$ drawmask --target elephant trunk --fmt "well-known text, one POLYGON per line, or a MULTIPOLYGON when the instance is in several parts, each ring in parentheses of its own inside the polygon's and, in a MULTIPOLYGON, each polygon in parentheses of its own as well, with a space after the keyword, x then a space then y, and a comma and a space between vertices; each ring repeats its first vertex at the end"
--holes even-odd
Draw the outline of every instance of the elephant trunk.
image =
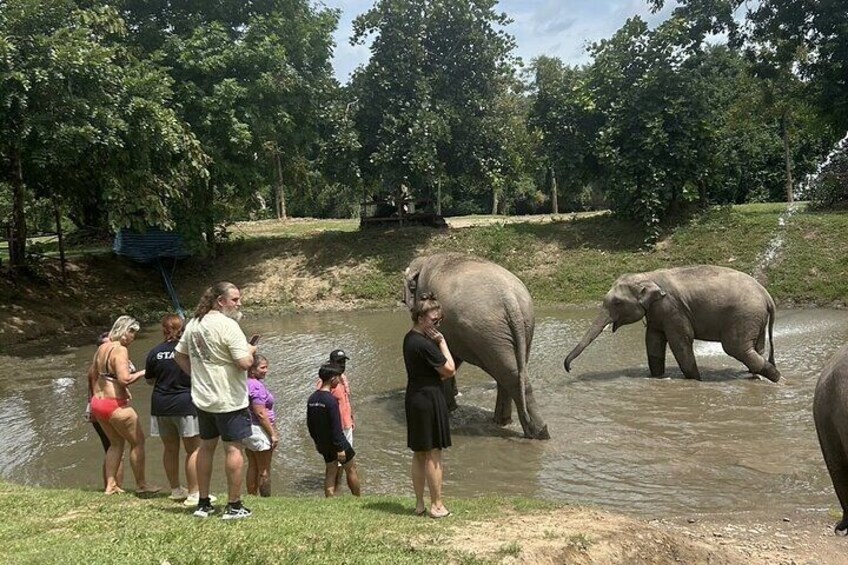
POLYGON ((603 309, 591 327, 586 333, 576 347, 569 353, 564 362, 565 371, 570 371, 570 365, 597 336, 602 332, 604 328, 612 322, 612 319, 606 311, 603 309))

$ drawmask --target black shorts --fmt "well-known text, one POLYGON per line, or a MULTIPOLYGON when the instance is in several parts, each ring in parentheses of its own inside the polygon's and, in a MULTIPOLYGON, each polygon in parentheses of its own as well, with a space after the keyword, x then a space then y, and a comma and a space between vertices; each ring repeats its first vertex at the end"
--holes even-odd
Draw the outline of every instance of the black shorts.
MULTIPOLYGON (((324 457, 325 463, 330 463, 334 462, 338 460, 338 452, 333 448, 327 450, 323 450, 319 449, 319 453, 324 457)), ((352 461, 355 455, 355 451, 351 446, 345 450, 346 458, 344 465, 346 465, 352 461)))
POLYGON ((197 408, 197 414, 200 438, 205 440, 220 437, 226 442, 238 442, 252 435, 251 422, 248 407, 236 411, 223 413, 210 413, 197 408))

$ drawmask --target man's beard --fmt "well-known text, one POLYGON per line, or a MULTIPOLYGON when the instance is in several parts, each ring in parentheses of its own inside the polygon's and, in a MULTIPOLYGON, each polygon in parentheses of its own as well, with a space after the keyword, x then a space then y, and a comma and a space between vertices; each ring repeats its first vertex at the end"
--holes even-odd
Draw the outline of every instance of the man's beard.
POLYGON ((243 313, 237 308, 231 308, 227 309, 223 309, 222 312, 224 315, 238 322, 242 319, 243 313))

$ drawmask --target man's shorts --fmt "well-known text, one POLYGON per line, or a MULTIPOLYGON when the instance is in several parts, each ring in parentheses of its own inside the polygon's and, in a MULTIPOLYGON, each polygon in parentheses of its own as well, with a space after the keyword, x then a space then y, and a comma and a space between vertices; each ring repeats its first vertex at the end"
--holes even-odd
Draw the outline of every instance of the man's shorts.
MULTIPOLYGON (((338 461, 338 452, 333 448, 327 450, 319 450, 324 459, 327 464, 338 461)), ((349 464, 353 459, 355 455, 355 450, 351 447, 345 450, 346 460, 343 465, 349 464)))
POLYGON ((199 436, 198 417, 189 415, 187 416, 151 416, 150 425, 150 435, 157 437, 178 437, 182 438, 199 436))
POLYGON ((349 444, 352 446, 354 445, 353 440, 353 428, 343 428, 343 433, 349 444))
POLYGON ((200 438, 206 440, 220 437, 224 442, 239 442, 251 436, 251 422, 248 407, 239 410, 223 413, 212 413, 197 409, 200 438))
POLYGON ((243 445, 248 449, 252 451, 267 451, 271 449, 272 445, 270 439, 265 431, 261 426, 252 423, 252 435, 243 440, 243 445))

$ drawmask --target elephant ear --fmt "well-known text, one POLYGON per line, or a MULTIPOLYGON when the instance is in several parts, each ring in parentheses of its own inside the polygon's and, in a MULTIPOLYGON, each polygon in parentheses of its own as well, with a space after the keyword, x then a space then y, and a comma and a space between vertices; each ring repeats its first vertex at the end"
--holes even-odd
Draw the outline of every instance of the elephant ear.
POLYGON ((666 296, 666 292, 656 283, 652 281, 646 281, 640 285, 640 288, 638 300, 641 307, 647 312, 652 304, 657 300, 664 298, 666 296))
POLYGON ((415 299, 418 286, 418 282, 420 274, 420 270, 413 271, 408 267, 405 272, 404 291, 404 301, 408 308, 412 309, 415 299))

